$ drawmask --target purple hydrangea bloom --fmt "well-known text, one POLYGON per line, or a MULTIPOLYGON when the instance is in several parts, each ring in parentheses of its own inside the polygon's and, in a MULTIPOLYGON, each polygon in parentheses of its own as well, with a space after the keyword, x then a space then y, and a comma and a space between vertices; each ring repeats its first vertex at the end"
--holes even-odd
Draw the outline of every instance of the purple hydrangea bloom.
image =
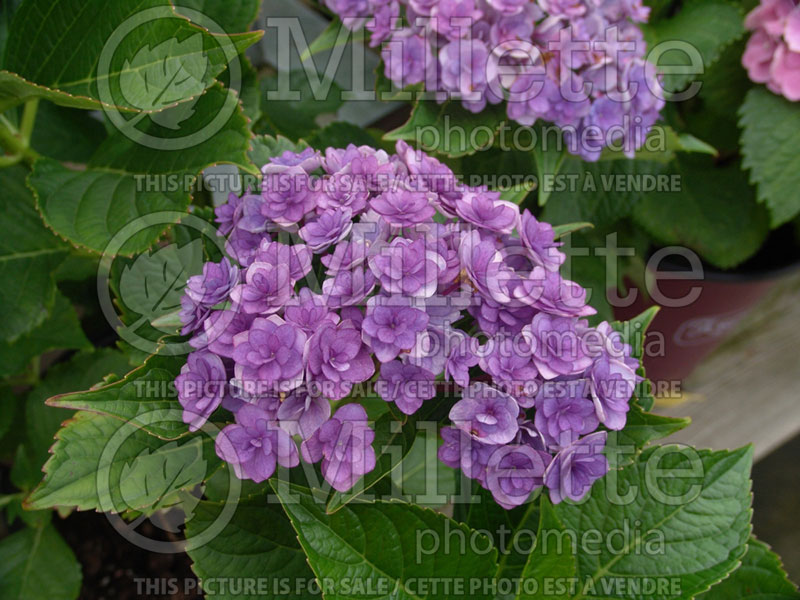
POLYGON ((316 192, 314 198, 318 211, 326 211, 331 209, 346 208, 350 210, 352 215, 358 215, 366 209, 369 196, 369 191, 366 183, 363 179, 348 172, 342 172, 323 179, 320 190, 316 192))
POLYGON ((529 324, 537 311, 531 306, 505 306, 498 303, 489 298, 479 296, 474 299, 473 303, 468 309, 469 313, 476 319, 482 331, 491 337, 500 334, 512 336, 521 332, 525 326, 529 324))
POLYGON ((226 257, 219 263, 208 262, 204 264, 202 275, 196 275, 189 278, 186 287, 186 295, 197 303, 210 307, 227 300, 230 293, 239 280, 239 266, 233 266, 226 257))
POLYGON ((374 10, 374 16, 366 24, 366 28, 370 33, 370 47, 374 47, 378 46, 391 37, 391 34, 398 28, 400 11, 400 7, 399 3, 393 0, 381 2, 374 10))
POLYGON ((499 446, 483 443, 460 429, 453 427, 443 427, 440 431, 443 442, 438 451, 438 459, 451 468, 460 469, 468 477, 485 484, 486 468, 493 451, 499 446))
POLYGON ((545 436, 549 446, 556 447, 564 447, 575 441, 578 437, 595 431, 599 423, 592 400, 587 397, 588 387, 586 380, 578 379, 576 380, 551 382, 542 387, 536 399, 536 410, 534 418, 536 429, 545 436))
POLYGON ((223 310, 212 312, 204 322, 204 331, 193 338, 189 342, 192 347, 199 349, 207 349, 220 357, 233 358, 235 335, 248 329, 256 315, 247 314, 243 311, 223 310))
POLYGON ((587 316, 595 314, 595 310, 586 303, 586 290, 577 283, 563 279, 558 272, 548 270, 538 266, 532 270, 529 277, 518 281, 519 285, 515 287, 512 293, 516 299, 537 309, 554 315, 566 317, 571 316, 587 316))
POLYGON ((444 258, 436 251, 428 248, 424 237, 413 240, 397 237, 387 246, 381 249, 380 253, 372 256, 369 262, 370 267, 380 282, 383 290, 390 294, 400 294, 410 297, 429 297, 435 294, 438 284, 439 274, 447 267, 444 258))
POLYGON ((465 388, 469 385, 470 378, 469 373, 470 368, 478 365, 480 359, 476 352, 478 345, 477 340, 461 333, 461 335, 457 342, 453 343, 447 357, 445 368, 445 377, 450 378, 459 385, 465 388))
POLYGON ((380 377, 375 385, 375 390, 386 402, 394 402, 404 414, 412 415, 421 407, 424 401, 433 398, 436 393, 436 388, 433 374, 422 368, 412 364, 395 360, 381 364, 380 377))
POLYGON ((388 43, 384 45, 381 53, 385 66, 385 74, 394 84, 400 88, 419 83, 426 79, 426 74, 430 72, 433 59, 433 55, 428 41, 423 37, 410 30, 399 30, 393 33, 388 43))
POLYGON ((500 200, 498 192, 466 192, 456 204, 456 212, 463 219, 475 225, 500 233, 511 233, 517 225, 520 217, 518 205, 509 202, 500 200))
POLYGON ((179 313, 179 317, 182 325, 181 335, 186 335, 202 328, 210 313, 210 307, 198 303, 193 300, 187 295, 183 295, 181 299, 181 308, 179 313))
POLYGON ((439 61, 441 69, 441 82, 445 90, 459 95, 465 108, 473 112, 480 112, 485 106, 488 99, 495 103, 501 99, 489 90, 489 86, 496 77, 497 73, 493 58, 483 40, 472 38, 470 39, 453 41, 442 48, 439 54, 439 61))
POLYGON ((483 12, 476 7, 474 0, 440 0, 433 8, 431 12, 431 23, 434 30, 448 39, 453 40, 467 36, 473 23, 482 17, 483 12))
POLYGON ((246 313, 255 314, 270 314, 279 311, 292 295, 292 283, 288 266, 284 264, 277 265, 261 262, 254 262, 248 268, 245 274, 245 283, 235 286, 231 293, 231 298, 235 305, 240 306, 246 313))
POLYGON ((585 354, 582 341, 582 336, 586 329, 584 322, 572 317, 562 317, 554 316, 544 313, 538 313, 533 319, 530 325, 525 327, 524 332, 532 348, 532 359, 544 379, 553 379, 562 375, 574 375, 582 373, 592 364, 592 358, 585 354))
POLYGON ((229 193, 227 202, 214 208, 215 216, 215 221, 219 224, 218 231, 220 235, 226 236, 230 234, 236 226, 240 217, 242 202, 251 194, 244 194, 241 198, 233 192, 229 193))
POLYGON ((374 290, 377 282, 375 277, 369 269, 364 266, 359 266, 347 271, 343 270, 338 271, 324 281, 322 285, 323 297, 330 308, 339 308, 359 304, 374 290))
POLYGON ((321 426, 330 418, 331 412, 330 402, 324 397, 311 395, 305 386, 301 386, 291 391, 281 402, 276 414, 280 427, 291 435, 298 435, 305 440, 311 437, 317 429, 321 426))
POLYGON ((545 452, 536 450, 527 445, 510 444, 505 446, 497 447, 492 453, 487 464, 486 473, 486 486, 492 494, 496 502, 506 509, 511 509, 526 502, 532 492, 544 484, 544 475, 547 467, 551 460, 551 456, 545 452))
POLYGON ((603 355, 594 361, 590 371, 591 393, 598 420, 611 430, 620 430, 625 426, 627 413, 630 408, 629 402, 633 394, 637 379, 635 371, 621 360, 612 357, 608 355, 603 355))
POLYGON ((269 163, 263 166, 261 170, 264 175, 268 175, 285 171, 291 167, 298 167, 309 173, 321 166, 322 160, 319 152, 309 147, 298 153, 288 150, 283 152, 280 156, 272 157, 269 163))
POLYGON ((256 318, 248 330, 236 335, 234 341, 235 376, 245 387, 252 386, 255 390, 254 395, 260 396, 267 392, 288 391, 300 385, 303 379, 303 356, 307 337, 306 333, 293 324, 287 323, 276 315, 265 318, 256 318))
POLYGON ((398 189, 396 190, 388 190, 370 202, 370 207, 380 215, 390 224, 396 227, 410 227, 416 224, 429 221, 436 211, 431 203, 431 194, 427 192, 398 189))
POLYGON ((291 281, 296 282, 304 278, 311 270, 312 257, 308 247, 304 244, 298 244, 288 245, 265 238, 261 242, 254 256, 255 262, 266 263, 275 266, 283 265, 288 267, 291 281))
POLYGON ((221 403, 226 393, 228 377, 226 368, 220 357, 210 352, 201 350, 188 355, 186 364, 182 367, 181 372, 175 380, 179 401, 183 407, 183 419, 189 426, 190 431, 195 431, 203 425, 211 414, 221 403))
POLYGON ((291 299, 284 309, 284 317, 286 321, 294 324, 310 335, 324 322, 337 323, 340 317, 334 312, 330 311, 321 295, 314 294, 309 288, 302 288, 295 297, 291 299))
POLYGON ((351 321, 347 320, 337 324, 323 323, 309 340, 302 363, 307 365, 307 378, 311 390, 316 393, 318 387, 325 396, 333 400, 341 399, 349 394, 354 383, 368 381, 374 373, 375 366, 367 348, 362 342, 360 332, 351 321))
POLYGON ((301 450, 304 460, 312 464, 322 460, 322 474, 333 488, 341 492, 349 491, 361 476, 373 470, 376 464, 376 456, 372 444, 375 434, 368 424, 366 411, 359 404, 347 404, 337 410, 333 417, 316 430, 313 435, 302 443, 301 450))
POLYGON ((508 278, 509 268, 504 264, 502 256, 491 240, 483 240, 477 230, 462 234, 459 250, 461 266, 473 287, 484 297, 492 299, 500 304, 506 304, 512 301, 504 284, 508 278))
POLYGON ((464 390, 462 399, 455 404, 450 410, 449 417, 456 427, 485 443, 492 444, 506 444, 513 440, 518 430, 517 418, 519 414, 519 406, 513 397, 497 389, 482 383, 474 383, 464 390))
POLYGON ((593 482, 602 477, 609 471, 608 459, 603 454, 608 432, 600 431, 584 437, 574 442, 559 452, 547 468, 544 480, 550 494, 551 501, 556 505, 566 498, 577 502, 581 500, 589 491, 593 482))
POLYGON ((375 297, 369 298, 367 305, 367 313, 362 325, 362 330, 364 339, 380 362, 387 362, 396 358, 401 351, 409 351, 416 345, 417 335, 426 330, 430 317, 422 310, 413 306, 412 299, 404 298, 375 297))
POLYGON ((265 175, 262 184, 262 195, 265 200, 261 210, 265 216, 281 226, 290 226, 299 222, 315 206, 311 183, 308 175, 304 169, 298 166, 288 167, 282 172, 265 175))
POLYGON ((505 336, 501 336, 492 339, 488 342, 489 350, 480 359, 480 365, 483 370, 492 376, 496 384, 502 384, 504 390, 511 394, 517 399, 529 392, 531 384, 536 384, 538 371, 531 359, 531 348, 524 340, 505 336))
POLYGON ((538 221, 527 209, 521 215, 520 238, 525 245, 533 254, 536 262, 550 271, 557 271, 565 259, 565 255, 556 249, 562 244, 554 241, 554 230, 550 224, 538 221))
POLYGON ((300 238, 307 242, 309 248, 314 252, 321 252, 344 239, 350 232, 352 225, 352 211, 348 208, 337 208, 324 211, 314 220, 306 223, 299 231, 300 238))
POLYGON ((232 465, 235 473, 241 479, 251 479, 258 484, 272 476, 278 464, 287 468, 299 465, 299 457, 295 443, 288 434, 279 427, 270 412, 264 410, 256 405, 246 404, 236 412, 236 424, 227 425, 216 438, 216 451, 219 457, 232 465))

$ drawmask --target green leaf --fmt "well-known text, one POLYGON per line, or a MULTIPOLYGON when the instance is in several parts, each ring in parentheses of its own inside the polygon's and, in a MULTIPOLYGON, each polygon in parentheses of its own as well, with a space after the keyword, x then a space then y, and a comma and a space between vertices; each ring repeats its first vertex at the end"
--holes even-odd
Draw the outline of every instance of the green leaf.
POLYGON ((707 261, 720 268, 732 268, 753 255, 761 246, 768 231, 768 219, 765 208, 757 202, 744 174, 736 162, 723 166, 716 166, 709 158, 684 155, 677 155, 670 172, 679 176, 680 190, 647 193, 633 210, 634 220, 659 242, 666 245, 685 245, 699 253, 707 261))
POLYGON ((576 222, 591 222, 595 227, 604 229, 629 216, 634 206, 645 194, 647 189, 668 185, 668 176, 662 174, 666 166, 656 161, 634 160, 602 160, 590 164, 573 157, 567 157, 560 170, 560 176, 542 213, 542 220, 557 225, 576 222))
POLYGON ((637 401, 631 401, 625 427, 619 431, 609 431, 605 452, 612 468, 619 468, 632 463, 635 458, 649 443, 666 437, 690 425, 692 419, 686 418, 675 418, 658 415, 644 411, 637 401))
POLYGON ((188 434, 188 427, 180 420, 168 419, 169 416, 180 412, 181 406, 177 399, 173 382, 185 362, 185 358, 156 353, 145 360, 144 364, 128 373, 124 377, 109 384, 82 391, 74 390, 51 397, 47 402, 49 406, 89 411, 116 418, 127 423, 136 424, 152 435, 165 440, 174 440, 188 434), (154 418, 144 421, 139 418, 145 415, 157 416, 162 415, 163 419, 154 418))
POLYGON ((740 111, 740 123, 743 129, 741 140, 744 167, 750 170, 750 180, 757 186, 759 200, 766 203, 770 211, 770 221, 773 228, 794 218, 800 211, 800 156, 796 150, 800 145, 800 107, 782 97, 778 96, 760 86, 749 90, 740 111))
POLYGON ((567 600, 568 594, 546 594, 546 579, 567 580, 577 577, 576 555, 577 549, 573 547, 568 536, 563 537, 564 542, 558 552, 548 551, 547 545, 551 534, 563 530, 563 526, 559 521, 552 504, 546 495, 542 495, 541 502, 539 527, 536 536, 536 545, 530 554, 522 572, 523 584, 521 592, 517 597, 518 600, 539 600, 545 598, 551 598, 555 600, 567 600), (528 588, 530 580, 538 583, 535 587, 528 588), (532 593, 526 593, 526 589, 537 589, 532 593))
MULTIPOLYGON (((742 8, 726 0, 691 0, 683 3, 679 12, 671 18, 660 20, 648 25, 641 25, 649 48, 653 48, 660 43, 678 41, 688 44, 698 52, 704 68, 709 68, 720 56, 725 48, 744 34, 742 8), (713 27, 708 26, 713 22, 713 27)), ((677 66, 686 67, 692 64, 690 57, 683 48, 679 47, 666 50, 658 59, 658 66, 677 66)), ((688 74, 666 73, 662 85, 667 92, 675 92, 681 90, 700 74, 688 74)))
MULTIPOLYGON (((171 314, 180 309, 180 303, 188 278, 202 272, 204 262, 203 239, 197 238, 183 245, 175 243, 159 247, 151 252, 141 254, 131 263, 125 264, 121 273, 117 293, 124 302, 126 309, 139 315, 140 319, 152 324, 158 319, 171 314)), ((163 332, 176 334, 175 328, 166 327, 163 332)), ((131 325, 131 329, 136 329, 136 325, 131 325)))
POLYGON ((305 70, 300 69, 290 72, 288 91, 299 95, 298 99, 288 99, 280 88, 282 76, 278 75, 265 78, 262 82, 262 93, 266 95, 263 111, 265 120, 278 132, 292 139, 307 137, 320 127, 316 120, 322 115, 332 115, 343 105, 342 90, 334 81, 323 80, 316 91, 305 70))
POLYGON ((49 315, 55 301, 56 289, 52 273, 67 255, 68 247, 47 229, 35 209, 33 200, 24 183, 25 169, 19 166, 0 170, 0 186, 4 190, 0 197, 0 210, 6 223, 15 225, 6 228, 0 242, 0 276, 7 284, 0 287, 0 304, 4 317, 0 322, 0 340, 11 342, 42 324, 49 315))
POLYGON ((355 125, 345 122, 337 121, 313 132, 306 140, 311 147, 323 151, 328 147, 340 148, 344 148, 351 143, 357 145, 368 145, 372 147, 380 147, 382 143, 380 137, 376 138, 367 131, 355 125))
POLYGON ((260 135, 251 140, 251 146, 248 152, 248 156, 252 164, 259 170, 272 158, 280 155, 287 151, 294 152, 300 152, 309 145, 302 140, 295 143, 283 136, 279 135, 275 137, 268 135, 260 135))
POLYGON ((314 39, 302 53, 299 61, 304 62, 311 57, 321 52, 352 43, 356 44, 361 43, 365 40, 365 32, 363 28, 356 31, 352 31, 343 25, 337 17, 328 26, 318 37, 314 39))
MULTIPOLYGON (((259 495, 239 501, 234 516, 221 532, 205 544, 187 551, 193 562, 192 569, 201 580, 228 579, 245 579, 266 580, 265 594, 240 594, 222 593, 217 586, 209 586, 206 590, 206 596, 222 600, 230 598, 246 600, 282 598, 290 591, 281 589, 281 582, 290 581, 292 592, 296 582, 307 587, 299 589, 309 589, 308 585, 314 578, 292 527, 283 510, 276 504, 267 502, 266 494, 259 495)), ((189 541, 203 534, 219 519, 225 504, 202 501, 195 508, 193 518, 187 522, 186 536, 189 541)))
POLYGON ((418 148, 427 152, 435 152, 451 157, 458 157, 473 154, 478 151, 493 146, 497 132, 506 120, 503 105, 489 105, 481 112, 476 114, 466 110, 458 101, 451 101, 440 105, 433 101, 422 100, 417 102, 408 121, 398 128, 385 134, 383 139, 392 141, 401 140, 409 141, 418 148))
MULTIPOLYGON (((33 509, 74 506, 80 510, 97 509, 106 512, 120 512, 168 506, 186 501, 185 491, 189 491, 204 480, 220 463, 214 451, 212 438, 207 435, 196 435, 180 441, 164 441, 144 431, 140 421, 125 422, 109 416, 79 411, 57 434, 51 457, 44 466, 45 478, 26 500, 26 508, 33 509)), ((166 417, 173 421, 180 419, 180 413, 173 413, 166 417)))
POLYGON ((752 461, 752 446, 733 451, 694 450, 676 446, 665 446, 647 449, 635 463, 596 482, 587 500, 578 505, 566 501, 556 506, 556 515, 565 527, 562 538, 568 536, 577 541, 577 575, 582 589, 571 598, 619 598, 657 600, 691 598, 727 576, 737 565, 745 550, 750 533, 751 496, 749 474, 752 461), (645 579, 665 580, 669 585, 645 591, 642 586, 645 579), (619 531, 616 542, 609 542, 614 531, 619 531), (640 585, 638 593, 633 591, 636 584, 640 585))
POLYGON ((575 222, 561 225, 557 225, 553 227, 554 233, 554 239, 558 239, 562 237, 583 229, 595 227, 590 222, 575 222))
POLYGON ((74 554, 52 525, 46 524, 35 528, 26 528, 0 540, 0 596, 6 600, 75 600, 79 595, 82 577, 81 568, 74 554))
MULTIPOLYGON (((182 0, 176 3, 175 11, 183 15, 182 8, 188 8, 198 11, 216 23, 227 33, 233 33, 247 31, 255 20, 261 3, 257 0, 182 0)), ((192 15, 187 12, 186 16, 192 20, 192 15)), ((197 25, 204 26, 203 22, 197 21, 197 25)))
POLYGON ((417 419, 413 417, 407 417, 404 421, 400 421, 394 411, 390 410, 377 419, 374 426, 375 438, 372 445, 376 452, 376 465, 374 469, 362 477, 349 492, 334 491, 326 507, 327 513, 332 513, 366 493, 400 464, 402 458, 406 456, 414 443, 417 433, 416 425, 417 419))
POLYGON ((537 127, 539 134, 539 142, 533 149, 533 154, 535 161, 538 179, 538 203, 540 207, 545 205, 553 189, 553 184, 560 170, 567 153, 565 146, 561 141, 560 136, 555 140, 550 136, 546 136, 544 127, 537 127))
MULTIPOLYGON (((165 192, 149 191, 134 174, 114 172, 102 169, 72 170, 49 158, 41 158, 36 161, 28 181, 36 196, 38 207, 46 224, 62 237, 77 246, 97 252, 104 252, 115 235, 140 217, 157 211, 185 211, 191 199, 186 191, 165 192)), ((168 224, 160 224, 153 226, 131 229, 120 248, 118 253, 129 254, 147 249, 160 235, 168 224)))
POLYGON ((57 349, 75 349, 80 350, 91 349, 92 345, 86 337, 80 325, 77 314, 71 303, 61 293, 56 292, 53 308, 50 316, 40 325, 12 343, 0 341, 0 377, 16 374, 25 369, 33 358, 45 352, 57 349))
MULTIPOLYGON (((149 175, 195 175, 210 165, 224 163, 237 165, 248 171, 253 171, 247 157, 251 134, 236 93, 217 84, 209 88, 191 105, 184 103, 158 114, 157 121, 150 115, 143 113, 128 122, 124 131, 117 131, 99 147, 89 163, 90 168, 105 169, 149 175), (190 115, 186 112, 188 106, 192 111, 190 115), (171 126, 180 124, 177 130, 171 126)), ((183 181, 176 177, 177 188, 185 192, 189 191, 183 181)), ((155 185, 165 187, 158 179, 155 185)))
POLYGON ((95 150, 106 137, 106 131, 101 121, 85 111, 63 107, 44 101, 39 103, 30 143, 32 148, 41 154, 55 159, 75 163, 86 163, 95 150))
MULTIPOLYGON (((446 579, 453 585, 459 580, 467 591, 471 580, 490 579, 496 568, 496 551, 479 554, 467 543, 462 551, 460 544, 451 542, 446 552, 444 544, 447 531, 454 537, 475 540, 475 547, 486 548, 489 541, 470 529, 430 510, 398 503, 351 504, 332 515, 325 514, 324 506, 317 503, 308 490, 295 485, 273 485, 291 521, 318 581, 354 581, 371 590, 386 590, 379 596, 401 600, 423 598, 451 598, 442 585, 424 592, 416 588, 428 578, 446 579)), ((327 600, 362 597, 356 589, 349 591, 340 585, 324 592, 327 600)), ((471 598, 492 598, 485 588, 470 594, 471 598)))
POLYGON ((227 65, 231 55, 237 55, 261 37, 261 32, 227 36, 211 33, 179 16, 167 0, 118 0, 111 11, 104 0, 28 0, 16 11, 6 47, 4 68, 9 72, 0 72, 0 101, 18 103, 38 96, 60 105, 86 109, 103 107, 128 111, 164 108, 163 100, 173 103, 193 97, 213 83, 215 78, 227 65), (155 91, 151 77, 158 79, 157 84, 169 84, 155 91), (157 76, 160 70, 175 77, 164 80, 157 76), (188 39, 196 40, 185 46, 188 39))
POLYGON ((751 538, 747 545, 747 551, 742 560, 741 564, 730 576, 699 596, 696 600, 728 600, 733 598, 742 599, 777 600, 796 600, 800 597, 800 593, 795 585, 789 581, 778 556, 770 550, 769 546, 755 538, 751 538))

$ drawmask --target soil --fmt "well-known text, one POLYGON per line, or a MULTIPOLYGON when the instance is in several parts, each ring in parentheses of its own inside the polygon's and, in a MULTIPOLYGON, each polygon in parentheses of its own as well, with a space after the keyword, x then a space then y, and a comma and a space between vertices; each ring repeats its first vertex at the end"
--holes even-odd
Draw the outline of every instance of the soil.
MULTIPOLYGON (((160 554, 142 549, 131 543, 115 530, 103 514, 92 512, 75 512, 63 520, 54 515, 54 523, 74 552, 83 569, 83 582, 79 599, 84 600, 186 600, 204 597, 198 590, 197 580, 191 569, 191 561, 185 553, 160 554)), ((149 538, 168 540, 167 534, 146 521, 136 530, 149 538)))

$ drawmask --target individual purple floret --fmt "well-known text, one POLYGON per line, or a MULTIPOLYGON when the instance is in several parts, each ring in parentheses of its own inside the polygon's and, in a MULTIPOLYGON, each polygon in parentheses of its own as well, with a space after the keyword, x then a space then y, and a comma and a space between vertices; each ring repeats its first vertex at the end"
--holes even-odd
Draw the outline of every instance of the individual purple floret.
POLYGON ((562 244, 554 241, 555 234, 553 228, 550 224, 538 221, 527 209, 521 214, 520 237, 527 248, 533 253, 534 259, 538 264, 551 271, 557 271, 565 260, 565 255, 557 249, 562 244))
POLYGON ((226 300, 233 288, 239 282, 239 267, 231 265, 230 260, 224 257, 220 263, 208 262, 204 264, 202 275, 193 276, 188 279, 185 292, 188 297, 199 304, 211 307, 226 300))
POLYGON ((239 479, 251 479, 258 484, 272 476, 278 464, 287 468, 299 465, 299 456, 295 443, 287 433, 280 428, 271 413, 257 405, 247 404, 237 411, 235 424, 227 425, 216 438, 216 451, 219 457, 233 466, 234 472, 239 479))
POLYGON ((560 451, 550 464, 545 474, 544 482, 549 491, 551 501, 555 504, 560 503, 563 499, 568 498, 574 501, 580 501, 590 489, 593 482, 606 474, 609 469, 609 464, 603 452, 607 437, 607 432, 599 431, 578 440, 560 451))
POLYGON ((220 358, 211 352, 201 350, 188 355, 186 364, 182 367, 181 372, 175 380, 179 401, 183 408, 183 419, 189 426, 190 431, 195 431, 203 425, 211 414, 221 403, 226 394, 228 378, 225 366, 220 358))
POLYGON ((300 385, 303 379, 303 355, 307 338, 306 333, 296 326, 285 321, 276 315, 265 318, 256 318, 248 330, 234 336, 234 346, 235 376, 251 395, 262 396, 269 392, 288 391, 300 385))
POLYGON ((338 409, 332 418, 315 431, 313 435, 301 444, 302 457, 311 464, 322 460, 322 474, 334 489, 343 492, 352 488, 360 477, 374 469, 376 462, 375 452, 371 445, 375 434, 368 424, 366 411, 359 404, 348 404, 338 409))
POLYGON ((394 402, 404 414, 412 415, 421 407, 424 401, 433 398, 436 392, 433 373, 415 365, 394 360, 381 365, 379 378, 375 385, 376 392, 387 402, 394 402))
POLYGON ((284 317, 286 321, 295 324, 308 334, 312 335, 323 322, 337 323, 340 317, 328 307, 323 296, 315 294, 308 288, 302 288, 287 304, 284 310, 284 317))
POLYGON ((233 358, 235 335, 248 329, 256 315, 247 314, 243 311, 225 310, 211 312, 204 322, 204 330, 189 341, 191 346, 198 349, 207 349, 220 357, 233 358))
POLYGON ((298 435, 304 440, 310 438, 313 433, 330 418, 331 412, 330 402, 324 397, 311 395, 305 386, 301 386, 291 391, 281 402, 276 415, 280 425, 289 435, 298 435))
POLYGON ((324 211, 314 220, 309 222, 299 230, 299 234, 313 252, 318 253, 323 251, 347 237, 352 226, 352 211, 348 208, 335 208, 324 211))
POLYGON ((362 325, 362 329, 365 341, 370 347, 380 362, 387 362, 396 358, 401 351, 410 351, 416 344, 417 336, 425 330, 429 321, 429 317, 425 311, 415 307, 410 299, 374 296, 368 300, 367 307, 367 313, 362 325))
POLYGON ((532 349, 532 359, 544 379, 553 379, 559 376, 580 374, 592 364, 592 358, 586 355, 583 348, 582 337, 585 332, 585 327, 577 318, 552 316, 542 312, 536 315, 528 326, 523 329, 532 349))
POLYGON ((312 392, 320 393, 333 400, 338 400, 348 395, 354 383, 366 381, 371 378, 375 371, 375 367, 367 347, 362 343, 361 333, 349 319, 336 324, 323 323, 308 341, 303 361, 307 366, 307 379, 312 392))
POLYGON ((518 205, 509 202, 500 200, 498 193, 473 191, 465 193, 460 201, 456 203, 456 212, 463 220, 498 233, 511 233, 516 227, 520 218, 518 205))
POLYGON ((279 311, 291 297, 292 289, 289 267, 285 264, 275 265, 263 262, 255 262, 249 266, 245 274, 245 283, 236 286, 231 293, 231 298, 236 305, 249 314, 270 314, 279 311))
POLYGON ((430 220, 436 211, 431 203, 431 194, 428 192, 399 189, 397 190, 388 190, 378 197, 371 201, 370 207, 380 215, 391 225, 398 227, 409 227, 430 220))
POLYGON ((511 444, 495 449, 489 459, 486 469, 486 487, 491 493, 496 502, 506 509, 511 509, 526 502, 533 491, 543 486, 545 471, 552 458, 547 452, 538 451, 527 445, 519 445, 511 444))
POLYGON ((410 297, 430 297, 436 292, 439 274, 447 267, 443 257, 436 251, 428 248, 424 238, 418 238, 414 240, 398 237, 369 260, 370 268, 379 280, 383 290, 390 294, 399 294, 410 297))
POLYGON ((284 227, 296 224, 308 213, 314 208, 314 198, 308 175, 304 169, 298 166, 288 167, 283 171, 266 175, 262 183, 262 195, 264 199, 262 210, 264 216, 284 227))
POLYGON ((626 415, 630 408, 629 402, 633 394, 637 379, 636 372, 623 362, 608 355, 602 355, 595 361, 590 370, 591 393, 598 420, 611 430, 619 430, 623 428, 626 422, 626 415))
POLYGON ((573 442, 580 436, 593 432, 597 429, 599 422, 592 400, 588 396, 588 382, 582 378, 576 380, 548 382, 543 385, 536 399, 535 427, 544 437, 550 447, 559 448, 567 446, 573 442))
POLYGON ((483 383, 473 383, 463 391, 463 398, 454 405, 450 411, 449 417, 456 427, 485 443, 492 444, 505 444, 511 441, 518 431, 518 424, 519 406, 512 396, 483 383))

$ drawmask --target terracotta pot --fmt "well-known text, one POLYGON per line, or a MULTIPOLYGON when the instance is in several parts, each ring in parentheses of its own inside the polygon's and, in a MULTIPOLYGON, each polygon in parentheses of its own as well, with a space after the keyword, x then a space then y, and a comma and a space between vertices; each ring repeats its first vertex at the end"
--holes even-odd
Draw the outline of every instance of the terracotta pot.
MULTIPOLYGON (((796 254, 796 248, 781 245, 783 265, 770 268, 764 266, 764 253, 775 254, 775 246, 771 244, 739 270, 725 272, 704 266, 702 280, 691 274, 687 264, 662 262, 658 272, 650 271, 661 295, 667 299, 686 298, 693 300, 677 306, 666 306, 660 301, 661 308, 650 326, 645 342, 650 351, 645 353, 644 364, 649 378, 655 381, 672 381, 685 379, 704 358, 719 346, 757 302, 781 279, 800 267, 796 254), (654 335, 661 335, 662 346, 654 335)), ((629 307, 614 309, 617 319, 626 320, 632 318, 656 302, 638 290, 637 300, 629 307)))

